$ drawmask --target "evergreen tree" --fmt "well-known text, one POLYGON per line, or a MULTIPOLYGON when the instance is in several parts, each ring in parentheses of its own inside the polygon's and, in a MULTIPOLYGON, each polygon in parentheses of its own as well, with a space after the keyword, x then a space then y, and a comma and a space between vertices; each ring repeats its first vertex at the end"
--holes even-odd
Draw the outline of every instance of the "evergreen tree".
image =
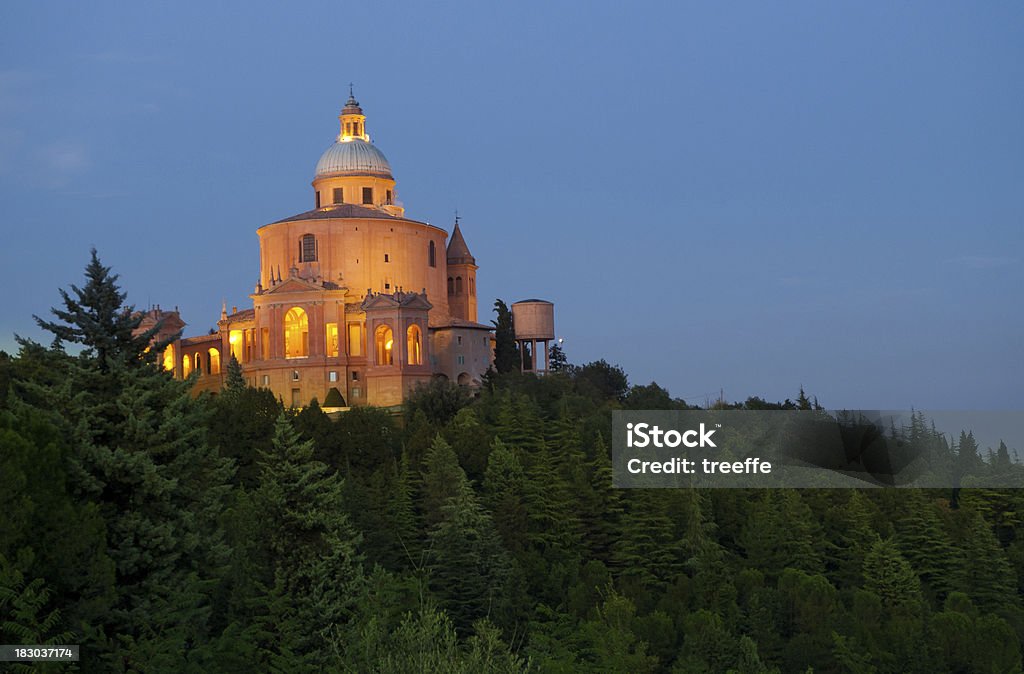
POLYGON ((159 323, 146 331, 138 331, 143 316, 135 312, 133 307, 124 304, 126 296, 117 285, 118 275, 111 273, 111 269, 102 265, 94 248, 85 271, 87 283, 81 288, 72 284, 71 293, 59 289, 64 309, 50 309, 59 321, 53 322, 35 317, 36 322, 63 342, 82 344, 102 373, 111 367, 112 361, 123 359, 155 362, 156 355, 166 344, 151 345, 152 339, 160 327, 159 323))
POLYGON ((548 357, 549 363, 549 370, 556 373, 568 371, 569 367, 566 355, 560 341, 556 341, 550 348, 548 357))
POLYGON ((53 311, 63 323, 39 322, 61 339, 83 344, 83 353, 68 362, 64 380, 43 391, 49 407, 62 410, 62 431, 69 446, 69 488, 78 500, 95 503, 105 524, 107 552, 115 567, 116 593, 112 606, 102 615, 81 617, 96 632, 95 640, 83 646, 103 651, 108 665, 118 669, 142 666, 181 668, 206 656, 204 650, 193 645, 206 643, 211 601, 205 592, 226 562, 228 553, 217 524, 234 468, 209 447, 205 438, 206 413, 204 403, 192 397, 189 383, 175 380, 156 366, 150 346, 151 331, 135 336, 139 317, 122 304, 125 296, 116 285, 116 276, 100 264, 94 250, 84 288, 71 287, 76 298, 62 291, 65 309, 53 311))
POLYGON ((261 574, 266 595, 253 597, 251 605, 257 617, 250 634, 259 644, 259 659, 271 666, 286 662, 290 669, 321 669, 332 661, 333 655, 327 647, 331 634, 347 621, 353 601, 362 586, 361 558, 357 550, 359 539, 342 508, 343 481, 324 464, 315 460, 311 441, 302 441, 283 412, 276 422, 272 448, 260 455, 260 484, 253 496, 254 510, 264 532, 265 557, 270 562, 261 574))
POLYGON ((241 366, 236 357, 232 354, 227 366, 227 374, 225 384, 225 393, 229 392, 236 395, 243 391, 247 386, 243 374, 241 366))
MULTIPOLYGON (((442 600, 442 604, 451 616, 457 630, 466 631, 475 620, 489 616, 503 617, 507 610, 506 586, 511 569, 510 564, 490 517, 478 501, 461 469, 456 466, 451 476, 450 492, 439 509, 438 518, 429 532, 430 586, 442 600)), ((437 444, 439 454, 447 445, 437 444)))
POLYGON ((494 321, 495 331, 495 342, 494 367, 499 374, 503 374, 520 371, 521 366, 519 348, 516 342, 511 311, 503 300, 499 299, 495 301, 494 308, 498 318, 494 321))
POLYGON ((915 614, 920 610, 920 582, 909 563, 904 559, 895 543, 889 539, 879 539, 872 546, 865 558, 863 571, 865 588, 880 598, 883 606, 890 611, 915 614))

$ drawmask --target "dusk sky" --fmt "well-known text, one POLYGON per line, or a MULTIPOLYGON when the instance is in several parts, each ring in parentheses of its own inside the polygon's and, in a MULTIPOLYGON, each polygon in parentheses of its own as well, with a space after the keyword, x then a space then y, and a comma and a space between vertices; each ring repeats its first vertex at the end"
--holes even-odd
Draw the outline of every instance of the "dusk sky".
POLYGON ((4 2, 0 11, 0 264, 7 285, 0 301, 0 348, 12 351, 15 334, 50 342, 31 319, 59 301, 58 289, 80 281, 92 245, 118 274, 132 304, 180 308, 190 336, 214 327, 222 305, 248 307, 258 272, 257 227, 313 208, 313 166, 337 133, 337 116, 353 81, 371 136, 390 161, 407 216, 450 229, 456 208, 479 270, 480 320, 491 322, 493 299, 545 298, 556 303, 556 327, 572 363, 604 358, 625 368, 632 383, 657 382, 690 402, 703 403, 723 390, 727 399, 795 397, 801 384, 829 408, 1024 409, 1024 3, 929 2, 899 3, 208 3, 4 2))

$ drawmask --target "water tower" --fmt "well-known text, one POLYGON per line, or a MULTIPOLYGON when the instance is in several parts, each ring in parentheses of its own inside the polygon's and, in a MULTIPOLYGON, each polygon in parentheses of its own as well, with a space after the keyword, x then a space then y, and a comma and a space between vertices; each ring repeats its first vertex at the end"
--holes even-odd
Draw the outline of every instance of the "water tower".
POLYGON ((554 304, 548 301, 536 299, 530 299, 513 303, 511 307, 515 337, 521 355, 521 368, 522 372, 547 373, 549 365, 548 342, 554 339, 554 304), (541 354, 538 350, 538 343, 542 343, 543 367, 540 367, 541 354))

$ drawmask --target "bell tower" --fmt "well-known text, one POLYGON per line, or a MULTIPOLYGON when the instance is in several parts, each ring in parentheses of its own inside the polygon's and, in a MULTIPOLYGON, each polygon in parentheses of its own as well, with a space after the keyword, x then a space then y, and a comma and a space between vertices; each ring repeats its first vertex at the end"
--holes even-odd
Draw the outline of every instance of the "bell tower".
POLYGON ((447 289, 449 308, 452 317, 473 322, 477 322, 476 262, 469 250, 460 228, 458 215, 456 215, 454 228, 447 249, 447 289))

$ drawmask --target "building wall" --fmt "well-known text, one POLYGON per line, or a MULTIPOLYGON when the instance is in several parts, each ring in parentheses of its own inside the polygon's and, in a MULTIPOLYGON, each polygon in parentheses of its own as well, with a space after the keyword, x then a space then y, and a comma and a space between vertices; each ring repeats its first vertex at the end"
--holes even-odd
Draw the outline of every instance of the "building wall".
POLYGON ((272 224, 259 228, 260 252, 260 282, 264 289, 271 287, 271 275, 279 273, 286 279, 292 266, 298 267, 300 276, 317 276, 349 289, 349 301, 363 298, 368 288, 378 292, 394 293, 399 288, 412 292, 425 291, 434 309, 431 313, 431 325, 445 324, 449 318, 445 248, 446 231, 431 226, 406 220, 339 219, 305 220, 272 224), (305 233, 316 236, 318 250, 316 262, 298 263, 300 240, 305 233), (429 244, 432 240, 435 247, 435 267, 428 264, 429 244))

